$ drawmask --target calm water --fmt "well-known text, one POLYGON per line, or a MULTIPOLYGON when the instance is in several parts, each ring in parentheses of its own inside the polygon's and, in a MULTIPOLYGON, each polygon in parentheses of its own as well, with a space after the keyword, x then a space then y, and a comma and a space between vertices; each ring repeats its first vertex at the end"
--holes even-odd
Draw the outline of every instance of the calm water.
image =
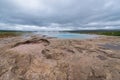
POLYGON ((45 35, 50 37, 54 37, 64 39, 86 39, 93 38, 97 37, 97 35, 83 34, 74 33, 62 32, 37 32, 37 34, 40 34, 45 35))

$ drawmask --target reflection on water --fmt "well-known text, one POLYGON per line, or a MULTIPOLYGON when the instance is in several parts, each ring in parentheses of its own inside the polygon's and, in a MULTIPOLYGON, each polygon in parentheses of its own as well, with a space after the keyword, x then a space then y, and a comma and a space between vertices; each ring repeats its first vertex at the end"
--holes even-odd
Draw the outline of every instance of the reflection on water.
POLYGON ((83 34, 74 33, 62 32, 38 32, 35 34, 40 34, 45 35, 51 37, 55 37, 63 39, 87 39, 97 37, 97 35, 83 34))

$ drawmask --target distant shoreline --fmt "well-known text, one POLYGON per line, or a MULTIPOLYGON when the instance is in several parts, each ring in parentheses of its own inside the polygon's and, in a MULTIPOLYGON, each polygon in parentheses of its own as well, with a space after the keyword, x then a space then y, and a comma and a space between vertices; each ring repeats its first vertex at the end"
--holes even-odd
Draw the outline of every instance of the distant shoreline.
MULTIPOLYGON (((74 33, 87 34, 95 34, 99 35, 112 36, 120 36, 120 30, 71 30, 69 31, 46 31, 49 32, 63 32, 74 33)), ((16 30, 18 31, 14 30, 0 30, 0 38, 10 37, 14 37, 19 36, 26 33, 40 32, 47 32, 45 31, 20 31, 16 30)))
POLYGON ((65 31, 67 32, 74 33, 87 34, 95 34, 100 35, 113 36, 120 36, 120 30, 75 30, 71 31, 65 31))

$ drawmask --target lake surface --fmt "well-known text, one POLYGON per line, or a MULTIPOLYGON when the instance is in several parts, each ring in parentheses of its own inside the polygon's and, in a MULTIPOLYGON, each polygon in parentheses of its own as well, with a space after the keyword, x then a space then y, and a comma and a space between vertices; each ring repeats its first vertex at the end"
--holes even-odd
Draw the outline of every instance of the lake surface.
POLYGON ((74 33, 62 32, 38 32, 35 34, 40 34, 45 35, 49 37, 54 37, 64 39, 88 39, 97 37, 97 35, 83 34, 74 33))

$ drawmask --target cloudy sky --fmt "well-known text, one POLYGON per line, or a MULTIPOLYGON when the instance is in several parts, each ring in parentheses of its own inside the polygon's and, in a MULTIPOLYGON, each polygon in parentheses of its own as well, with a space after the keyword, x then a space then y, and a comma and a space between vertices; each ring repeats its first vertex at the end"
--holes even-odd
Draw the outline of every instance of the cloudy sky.
POLYGON ((120 0, 0 0, 0 30, 60 30, 85 29, 120 29, 120 0))

